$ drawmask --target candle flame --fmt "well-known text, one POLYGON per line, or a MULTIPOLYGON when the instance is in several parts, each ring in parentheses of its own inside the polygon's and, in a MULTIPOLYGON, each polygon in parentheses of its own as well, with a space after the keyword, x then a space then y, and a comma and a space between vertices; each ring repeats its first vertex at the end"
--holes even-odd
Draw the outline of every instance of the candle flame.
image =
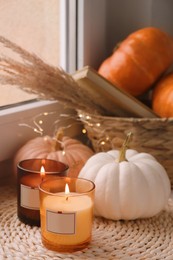
MULTIPOLYGON (((65 193, 67 196, 70 192, 68 184, 66 182, 65 189, 65 193)), ((68 195, 66 198, 66 201, 68 201, 68 195)))
POLYGON ((65 193, 66 195, 70 193, 69 187, 67 183, 66 182, 65 189, 65 193))
POLYGON ((44 166, 41 166, 40 173, 42 180, 44 178, 45 174, 45 170, 44 166))

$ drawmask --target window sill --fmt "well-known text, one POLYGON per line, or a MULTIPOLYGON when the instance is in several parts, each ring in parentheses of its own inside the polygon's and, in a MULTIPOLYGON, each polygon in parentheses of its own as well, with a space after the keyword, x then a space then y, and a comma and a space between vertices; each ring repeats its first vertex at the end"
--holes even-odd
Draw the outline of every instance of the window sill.
MULTIPOLYGON (((17 150, 28 140, 35 137, 40 136, 39 133, 34 131, 34 126, 38 126, 33 123, 36 117, 36 116, 43 115, 45 112, 50 115, 46 118, 46 122, 44 125, 44 130, 42 134, 54 135, 55 127, 54 123, 56 119, 57 121, 57 116, 62 113, 65 113, 69 115, 68 119, 70 120, 71 115, 74 115, 74 111, 69 109, 65 109, 62 104, 58 102, 50 101, 39 101, 33 102, 27 104, 6 109, 0 111, 0 145, 1 149, 0 158, 0 162, 8 159, 12 158, 17 150), (56 115, 51 112, 56 112, 56 115)), ((80 130, 79 124, 74 125, 72 131, 70 128, 70 134, 73 136, 78 134, 80 130)))

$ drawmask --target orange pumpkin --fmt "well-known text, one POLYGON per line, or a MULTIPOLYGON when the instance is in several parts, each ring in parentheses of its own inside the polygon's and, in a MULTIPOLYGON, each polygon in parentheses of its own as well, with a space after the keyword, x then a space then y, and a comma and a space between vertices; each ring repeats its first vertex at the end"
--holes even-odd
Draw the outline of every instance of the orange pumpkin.
POLYGON ((152 107, 155 113, 159 115, 161 117, 167 117, 165 118, 173 117, 173 73, 170 73, 162 78, 156 85, 153 92, 152 99, 152 107))
POLYGON ((82 143, 78 140, 63 135, 62 131, 59 131, 56 137, 45 136, 43 137, 37 137, 29 141, 23 146, 19 149, 14 158, 14 171, 16 176, 16 167, 18 162, 26 159, 39 158, 44 158, 51 159, 63 162, 69 165, 69 169, 68 176, 73 177, 77 177, 81 169, 89 157, 93 155, 94 153, 90 148, 82 143))
POLYGON ((119 47, 115 50, 113 54, 105 60, 103 62, 99 68, 97 72, 110 81, 118 87, 123 89, 132 95, 137 96, 142 94, 152 86, 152 85, 161 75, 173 62, 173 39, 166 33, 157 28, 149 27, 136 31, 128 36, 125 40, 120 43, 119 47))

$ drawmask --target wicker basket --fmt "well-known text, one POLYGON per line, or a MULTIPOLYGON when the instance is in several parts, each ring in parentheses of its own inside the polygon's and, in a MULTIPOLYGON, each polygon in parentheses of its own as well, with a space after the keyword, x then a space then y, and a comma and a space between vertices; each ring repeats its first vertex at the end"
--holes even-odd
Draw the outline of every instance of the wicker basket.
POLYGON ((91 115, 80 111, 79 116, 85 127, 92 145, 95 152, 106 151, 110 149, 119 149, 121 146, 125 138, 127 133, 131 131, 133 134, 133 138, 130 145, 130 149, 135 149, 139 152, 146 152, 151 154, 163 165, 167 172, 171 182, 171 186, 173 187, 173 118, 169 119, 161 118, 125 118, 111 117, 95 115, 91 115))

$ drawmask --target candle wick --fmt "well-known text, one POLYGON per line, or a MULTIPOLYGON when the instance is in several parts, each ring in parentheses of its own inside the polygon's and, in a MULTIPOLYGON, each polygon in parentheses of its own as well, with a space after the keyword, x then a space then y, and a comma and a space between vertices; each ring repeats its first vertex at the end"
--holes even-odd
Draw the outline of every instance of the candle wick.
POLYGON ((66 198, 66 201, 68 201, 68 195, 66 198))
POLYGON ((45 174, 41 174, 41 181, 43 182, 45 178, 45 174))

